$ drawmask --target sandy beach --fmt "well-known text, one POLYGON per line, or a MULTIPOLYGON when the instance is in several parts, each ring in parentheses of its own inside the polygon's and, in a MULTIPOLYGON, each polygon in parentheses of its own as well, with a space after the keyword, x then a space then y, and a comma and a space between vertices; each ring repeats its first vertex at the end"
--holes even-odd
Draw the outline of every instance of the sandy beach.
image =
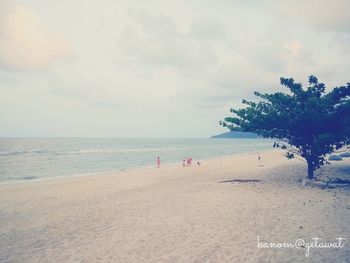
MULTIPOLYGON (((350 262, 350 189, 345 187, 326 189, 306 184, 304 188, 301 181, 306 175, 306 164, 298 160, 287 160, 277 149, 261 153, 262 160, 259 164, 256 153, 237 156, 230 156, 203 161, 201 166, 185 167, 179 166, 164 166, 160 168, 139 169, 104 175, 53 179, 34 182, 5 184, 0 184, 0 262, 350 262), (310 243, 314 237, 322 238, 323 242, 335 242, 338 237, 346 238, 343 248, 311 248, 307 257, 305 248, 258 248, 258 235, 261 242, 294 242, 300 238, 310 243), (251 182, 232 182, 236 179, 248 180, 260 180, 251 182)), ((350 158, 325 167, 316 173, 325 176, 349 176, 350 158)))

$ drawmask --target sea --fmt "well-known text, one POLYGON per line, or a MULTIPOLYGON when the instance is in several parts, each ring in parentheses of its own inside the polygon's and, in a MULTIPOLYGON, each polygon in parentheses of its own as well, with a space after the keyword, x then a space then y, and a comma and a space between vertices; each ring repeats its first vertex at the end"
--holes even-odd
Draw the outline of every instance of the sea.
POLYGON ((156 166, 156 158, 160 157, 161 165, 182 165, 182 160, 192 157, 195 162, 199 161, 203 163, 209 158, 246 153, 256 153, 272 148, 272 141, 264 139, 192 139, 178 139, 122 138, 0 138, 0 182, 19 182, 66 176, 99 174, 141 167, 152 168, 156 166))

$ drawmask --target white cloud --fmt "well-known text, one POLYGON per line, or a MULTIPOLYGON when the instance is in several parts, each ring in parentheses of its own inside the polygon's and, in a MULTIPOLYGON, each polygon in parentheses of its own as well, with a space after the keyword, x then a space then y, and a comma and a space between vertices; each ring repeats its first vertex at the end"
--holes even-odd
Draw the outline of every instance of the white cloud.
POLYGON ((2 18, 0 26, 0 67, 8 69, 21 70, 28 70, 45 69, 50 66, 59 59, 68 55, 70 51, 70 47, 68 42, 62 35, 51 33, 40 20, 40 19, 31 9, 21 5, 19 5, 13 8, 10 8, 6 14, 2 14, 2 18))
POLYGON ((323 31, 324 29, 331 30, 348 30, 350 25, 350 18, 349 14, 350 6, 350 1, 346 0, 288 0, 284 1, 279 1, 277 5, 281 8, 278 10, 281 11, 283 15, 287 15, 287 19, 293 18, 293 22, 300 20, 305 23, 316 27, 323 31))
POLYGON ((203 40, 203 38, 209 39, 213 37, 216 38, 221 31, 213 29, 218 28, 216 24, 212 24, 205 20, 203 24, 198 22, 191 27, 190 32, 183 32, 180 27, 173 18, 163 15, 157 15, 155 16, 149 15, 145 12, 130 12, 127 24, 124 28, 123 33, 117 42, 117 46, 121 51, 125 59, 132 63, 141 63, 147 66, 151 66, 161 67, 168 66, 178 68, 192 68, 199 65, 203 66, 209 63, 215 63, 216 58, 215 54, 210 49, 211 45, 203 40), (206 27, 209 23, 210 27, 206 27))

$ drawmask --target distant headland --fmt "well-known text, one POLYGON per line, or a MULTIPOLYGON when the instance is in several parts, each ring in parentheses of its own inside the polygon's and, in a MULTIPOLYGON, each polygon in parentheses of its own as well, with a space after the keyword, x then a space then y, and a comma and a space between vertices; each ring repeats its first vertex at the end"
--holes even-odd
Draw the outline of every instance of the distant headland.
POLYGON ((261 138, 260 136, 254 133, 246 132, 232 131, 234 132, 227 132, 220 134, 212 136, 211 138, 261 138))

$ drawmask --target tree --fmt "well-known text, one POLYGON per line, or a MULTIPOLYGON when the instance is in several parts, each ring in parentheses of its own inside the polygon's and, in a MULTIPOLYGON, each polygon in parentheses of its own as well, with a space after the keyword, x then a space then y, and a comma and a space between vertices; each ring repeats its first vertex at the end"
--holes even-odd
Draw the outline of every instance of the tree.
POLYGON ((288 93, 277 92, 272 94, 262 94, 258 92, 253 93, 261 100, 258 102, 243 100, 245 108, 239 109, 231 109, 230 112, 235 116, 225 118, 221 125, 228 128, 232 131, 254 132, 266 138, 273 138, 279 140, 274 143, 274 147, 285 149, 287 158, 291 159, 298 155, 306 160, 308 168, 308 178, 313 179, 315 170, 327 163, 325 156, 342 147, 350 142, 350 82, 346 86, 336 87, 330 92, 326 94, 324 83, 319 83, 315 76, 310 76, 308 80, 309 85, 305 90, 300 83, 296 83, 293 78, 280 78, 280 84, 290 89, 288 93))

